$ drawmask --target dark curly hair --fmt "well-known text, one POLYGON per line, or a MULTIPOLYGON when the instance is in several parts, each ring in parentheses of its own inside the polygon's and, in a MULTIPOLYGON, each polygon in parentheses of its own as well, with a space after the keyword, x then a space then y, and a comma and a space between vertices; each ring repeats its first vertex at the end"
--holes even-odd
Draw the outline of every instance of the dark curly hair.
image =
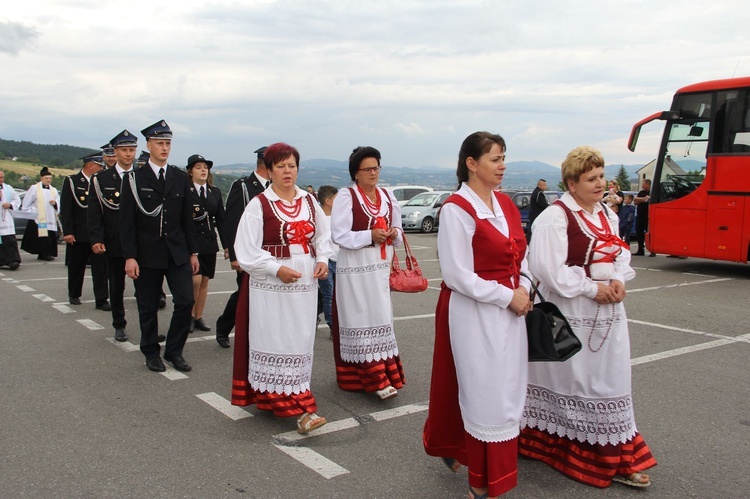
POLYGON ((360 146, 353 150, 349 158, 349 169, 351 180, 355 182, 355 176, 363 160, 370 157, 375 158, 378 162, 379 167, 380 165, 381 155, 379 151, 373 147, 367 146, 360 146))

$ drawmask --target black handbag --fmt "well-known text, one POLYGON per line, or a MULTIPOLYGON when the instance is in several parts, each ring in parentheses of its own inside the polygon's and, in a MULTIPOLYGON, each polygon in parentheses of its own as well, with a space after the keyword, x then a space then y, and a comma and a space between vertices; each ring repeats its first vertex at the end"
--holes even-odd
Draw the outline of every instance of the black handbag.
POLYGON ((528 353, 530 362, 556 361, 561 362, 567 360, 581 350, 582 344, 573 331, 566 318, 555 304, 544 299, 531 279, 527 275, 521 274, 531 282, 532 290, 532 302, 534 294, 539 297, 540 302, 534 304, 532 309, 526 314, 526 319, 528 342, 528 353))

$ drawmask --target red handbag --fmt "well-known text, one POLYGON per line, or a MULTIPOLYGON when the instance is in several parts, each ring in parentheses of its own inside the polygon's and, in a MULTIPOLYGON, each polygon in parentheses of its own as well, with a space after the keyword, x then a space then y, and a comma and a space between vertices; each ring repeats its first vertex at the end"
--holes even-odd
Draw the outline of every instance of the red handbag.
POLYGON ((402 231, 405 253, 405 262, 406 268, 402 269, 399 264, 399 260, 397 256, 395 248, 391 268, 389 280, 391 290, 399 292, 412 293, 421 292, 426 290, 428 286, 428 281, 423 276, 417 260, 413 255, 404 233, 402 231))

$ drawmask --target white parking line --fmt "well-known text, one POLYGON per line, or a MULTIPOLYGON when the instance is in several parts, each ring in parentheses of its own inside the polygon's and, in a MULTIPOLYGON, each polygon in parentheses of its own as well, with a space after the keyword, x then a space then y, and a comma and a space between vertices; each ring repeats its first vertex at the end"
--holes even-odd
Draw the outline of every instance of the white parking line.
POLYGON ((172 381, 180 380, 184 379, 188 379, 188 376, 179 371, 174 369, 165 363, 167 370, 164 372, 158 373, 172 381))
POLYGON ((76 321, 90 330, 101 330, 105 329, 105 327, 90 319, 79 319, 76 321))
POLYGON ((44 294, 35 294, 31 296, 33 296, 38 299, 44 302, 53 302, 56 301, 52 298, 44 294))
POLYGON ((733 339, 723 339, 676 349, 649 355, 633 359, 631 359, 631 365, 637 365, 664 359, 676 356, 694 352, 731 344, 737 341, 733 339))
POLYGON ((35 289, 25 285, 18 285, 17 288, 22 291, 27 292, 32 292, 36 291, 35 289))
POLYGON ((721 282, 732 280, 732 278, 721 278, 717 279, 714 279, 692 282, 674 284, 644 288, 633 289, 626 291, 629 293, 648 291, 663 289, 680 287, 687 286, 712 283, 721 282))
POLYGON ((139 345, 134 344, 128 341, 120 342, 116 341, 113 337, 106 338, 106 340, 126 352, 131 352, 140 351, 139 345))
POLYGON ((235 421, 252 417, 253 415, 240 407, 231 405, 231 402, 214 392, 208 392, 206 393, 195 395, 200 399, 229 418, 235 421))
POLYGON ((52 305, 52 309, 53 308, 63 313, 75 313, 75 310, 72 309, 65 304, 62 304, 56 303, 52 305))
POLYGON ((293 447, 275 444, 275 447, 285 453, 305 466, 311 469, 327 479, 349 473, 349 471, 307 447, 293 447))

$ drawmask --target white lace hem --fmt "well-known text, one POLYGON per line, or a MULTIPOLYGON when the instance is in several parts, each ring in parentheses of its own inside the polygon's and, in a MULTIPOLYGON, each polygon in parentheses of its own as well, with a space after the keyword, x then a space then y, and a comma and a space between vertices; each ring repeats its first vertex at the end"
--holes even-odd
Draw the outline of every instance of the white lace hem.
POLYGON ((251 387, 256 391, 283 394, 297 394, 310 390, 313 354, 276 354, 251 350, 249 360, 248 379, 251 387))
POLYGON ((465 431, 478 440, 485 442, 497 443, 511 440, 519 435, 520 431, 518 422, 511 422, 500 426, 490 425, 484 425, 472 422, 464 418, 463 421, 465 431))
POLYGON ((398 349, 394 332, 391 324, 364 328, 339 328, 340 353, 341 357, 345 362, 359 363, 385 360, 398 355, 398 349))
POLYGON ((610 444, 617 445, 632 440, 637 430, 635 423, 631 395, 608 398, 590 398, 578 396, 562 395, 540 386, 528 385, 526 402, 521 421, 521 427, 530 427, 573 440, 602 445, 610 444))

